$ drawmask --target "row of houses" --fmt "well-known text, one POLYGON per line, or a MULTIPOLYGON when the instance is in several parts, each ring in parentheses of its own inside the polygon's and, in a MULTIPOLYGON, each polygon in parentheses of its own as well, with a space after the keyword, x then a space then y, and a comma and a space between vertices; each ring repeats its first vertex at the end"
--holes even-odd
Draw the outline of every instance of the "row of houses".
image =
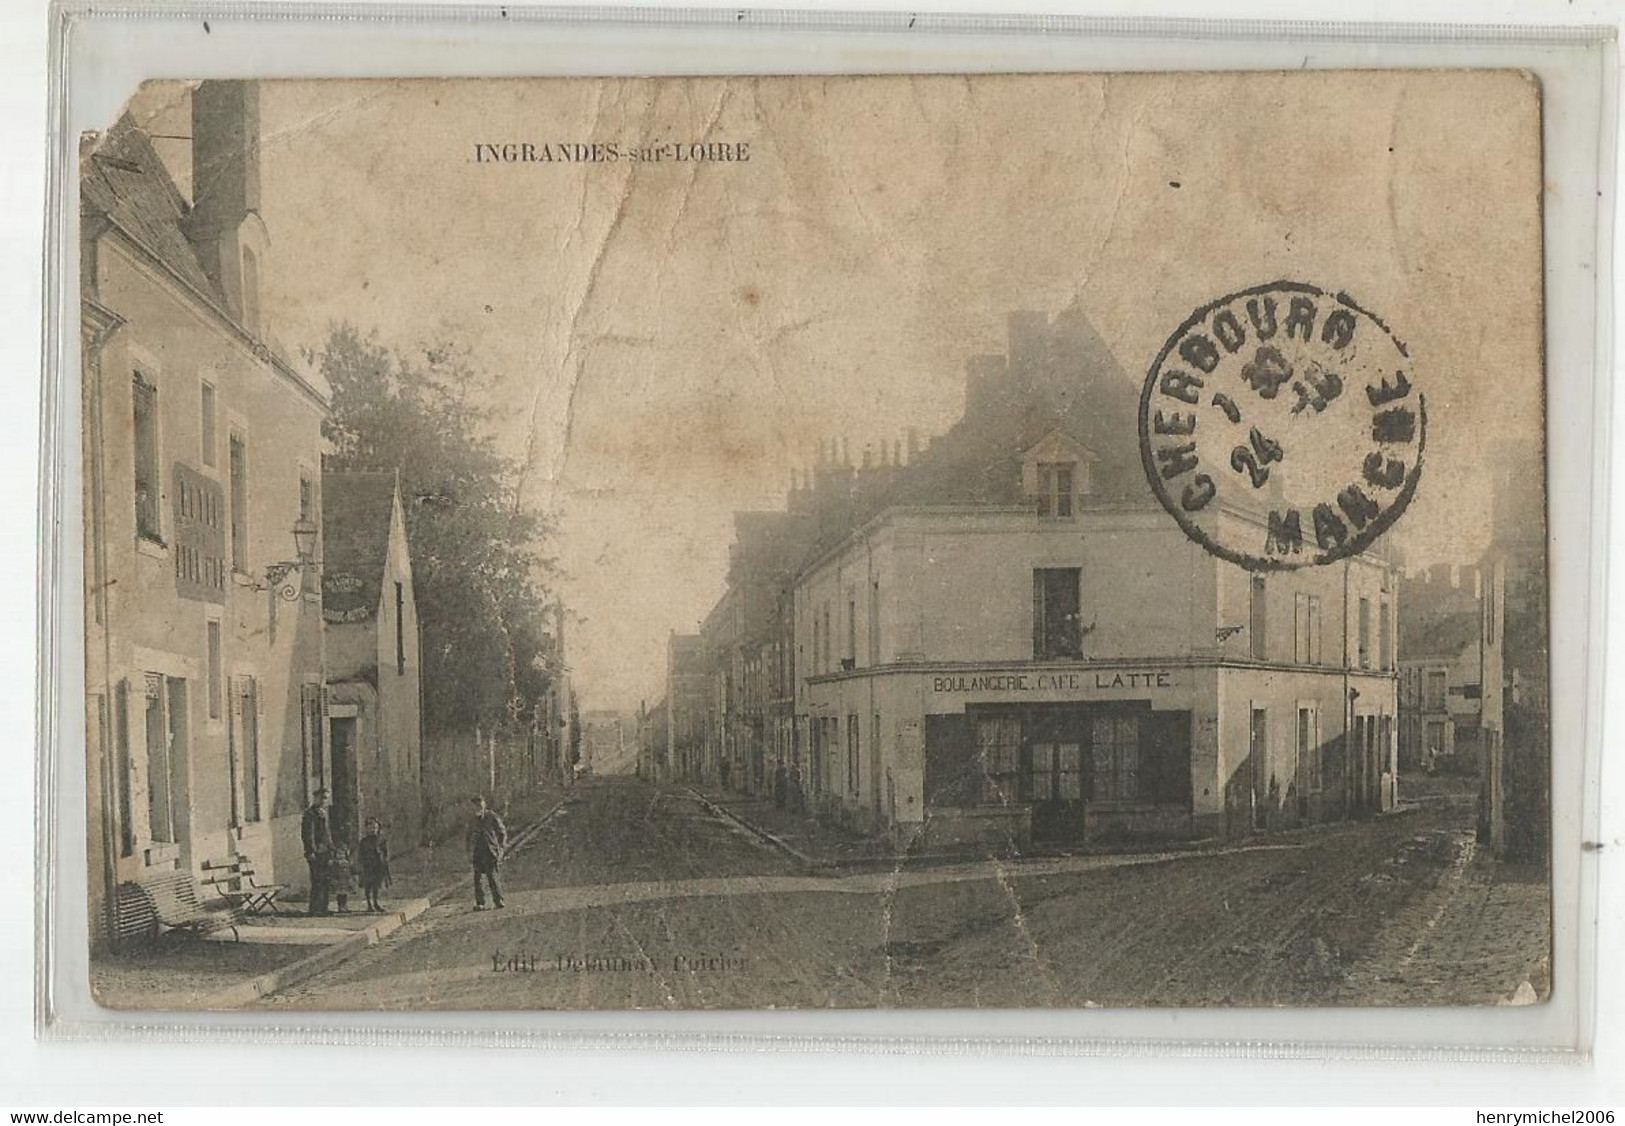
POLYGON ((1495 458, 1491 543, 1478 561, 1469 565, 1441 564, 1401 582, 1407 611, 1401 629, 1399 762, 1402 770, 1474 777, 1479 785, 1478 835, 1500 857, 1539 862, 1550 856, 1550 771, 1549 659, 1544 496, 1541 474, 1528 471, 1532 456, 1514 451, 1495 458))
MULTIPOLYGON (((1409 585, 1384 545, 1333 565, 1254 574, 1215 559, 1185 537, 1150 496, 1137 453, 1133 387, 1076 306, 1056 315, 1012 313, 1005 352, 968 361, 963 418, 926 447, 915 436, 851 453, 846 443, 824 442, 812 470, 794 478, 784 511, 737 513, 725 592, 696 634, 669 637, 666 692, 640 722, 640 771, 647 776, 738 788, 913 848, 978 840, 1009 843, 1226 836, 1374 814, 1397 806, 1399 769, 1451 762, 1482 779, 1480 831, 1500 855, 1539 856, 1549 813, 1543 496, 1536 462, 1514 455, 1498 458, 1491 543, 1478 566, 1483 596, 1409 585)), ((1231 526, 1264 527, 1267 508, 1225 510, 1231 526)))
POLYGON ((82 156, 82 329, 88 810, 92 919, 113 921, 119 888, 176 869, 200 873, 213 861, 249 856, 264 879, 304 888, 300 817, 318 789, 330 791, 335 835, 354 838, 364 817, 380 817, 401 845, 438 831, 449 794, 531 784, 557 755, 561 736, 546 716, 521 735, 474 732, 425 746, 421 701, 423 644, 398 473, 342 470, 323 460, 330 391, 318 373, 292 362, 267 323, 259 296, 270 258, 270 235, 260 217, 258 86, 249 82, 205 82, 190 94, 189 182, 179 179, 128 115, 82 156))
MULTIPOLYGON (((642 772, 746 790, 915 848, 977 840, 1016 843, 1229 835, 1377 813, 1397 803, 1398 573, 1382 546, 1331 566, 1254 574, 1218 560, 1185 537, 1148 492, 1138 454, 1134 386, 1076 307, 1056 315, 1011 314, 1005 352, 969 360, 963 418, 924 447, 916 436, 863 450, 855 463, 846 444, 825 443, 812 470, 796 477, 784 511, 737 514, 726 591, 697 634, 669 638, 666 693, 642 729, 642 772)), ((1237 508, 1222 514, 1226 523, 1263 529, 1267 512, 1237 508)))

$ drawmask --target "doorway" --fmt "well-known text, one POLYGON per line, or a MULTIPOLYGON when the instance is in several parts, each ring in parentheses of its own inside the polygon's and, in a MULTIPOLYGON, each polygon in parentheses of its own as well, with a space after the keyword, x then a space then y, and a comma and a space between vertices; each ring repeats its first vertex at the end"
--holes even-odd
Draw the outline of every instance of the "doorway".
POLYGON ((1085 834, 1084 795, 1083 715, 1075 711, 1054 711, 1028 714, 1024 735, 1025 796, 1032 804, 1032 836, 1035 841, 1067 841, 1081 839, 1085 834))
POLYGON ((1250 709, 1247 755, 1230 787, 1227 808, 1229 835, 1236 836, 1256 833, 1262 830, 1266 809, 1261 793, 1261 781, 1267 768, 1268 725, 1266 709, 1254 706, 1250 709))
POLYGON ((353 716, 332 716, 329 721, 329 750, 331 769, 331 825, 335 841, 351 844, 358 838, 358 819, 359 814, 355 757, 357 718, 353 716))
POLYGON ((145 677, 146 701, 144 728, 147 760, 148 838, 153 844, 179 844, 183 862, 189 859, 189 759, 188 686, 184 679, 149 672, 145 677))

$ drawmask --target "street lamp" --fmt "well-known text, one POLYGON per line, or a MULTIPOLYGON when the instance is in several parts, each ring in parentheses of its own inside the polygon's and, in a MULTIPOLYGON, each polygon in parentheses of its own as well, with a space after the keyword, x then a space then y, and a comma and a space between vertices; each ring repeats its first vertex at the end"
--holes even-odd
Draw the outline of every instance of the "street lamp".
POLYGON ((320 564, 314 557, 315 547, 318 530, 316 524, 307 516, 301 515, 294 523, 292 530, 296 551, 296 560, 271 563, 266 568, 266 589, 276 589, 283 600, 294 601, 302 595, 304 574, 320 564), (300 583, 283 585, 288 576, 297 569, 301 576, 300 583))

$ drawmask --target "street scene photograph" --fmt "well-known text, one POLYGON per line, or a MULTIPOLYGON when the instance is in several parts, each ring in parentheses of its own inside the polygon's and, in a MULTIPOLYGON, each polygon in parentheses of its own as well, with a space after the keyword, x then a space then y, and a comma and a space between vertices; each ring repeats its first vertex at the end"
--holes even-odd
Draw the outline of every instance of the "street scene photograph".
POLYGON ((106 1009, 265 1011, 1489 1006, 1542 1004, 1553 991, 1541 91, 1523 71, 1312 72, 149 82, 78 149, 87 878, 91 994, 106 1009))

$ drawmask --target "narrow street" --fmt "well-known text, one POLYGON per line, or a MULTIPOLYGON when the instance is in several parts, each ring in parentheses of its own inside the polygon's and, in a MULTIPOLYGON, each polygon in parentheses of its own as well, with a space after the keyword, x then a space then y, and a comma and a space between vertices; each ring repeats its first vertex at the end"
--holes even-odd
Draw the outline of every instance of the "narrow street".
POLYGON ((769 995, 788 1007, 1390 1003, 1441 1004, 1508 1001, 1526 980, 1543 995, 1544 897, 1540 879, 1502 872, 1474 849, 1469 806, 1447 802, 1375 821, 1265 838, 1250 846, 1212 852, 1073 857, 812 875, 680 789, 614 777, 587 779, 502 871, 508 907, 476 914, 466 898, 444 903, 353 959, 265 1001, 269 1008, 750 1008, 769 995), (1499 925, 1487 938, 1482 925, 1491 912, 1499 925))

